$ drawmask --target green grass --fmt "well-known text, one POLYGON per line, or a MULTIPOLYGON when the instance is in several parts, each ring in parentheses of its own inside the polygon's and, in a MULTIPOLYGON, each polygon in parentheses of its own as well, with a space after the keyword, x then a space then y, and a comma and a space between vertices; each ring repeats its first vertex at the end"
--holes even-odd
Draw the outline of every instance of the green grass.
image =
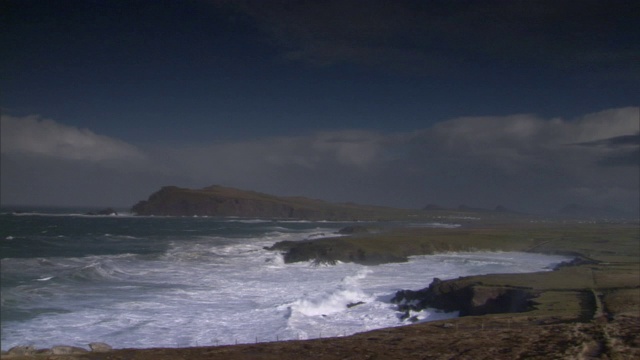
MULTIPOLYGON (((325 259, 371 263, 406 260, 408 256, 456 251, 523 251, 565 255, 584 259, 582 264, 562 267, 558 270, 525 274, 492 274, 453 280, 462 283, 480 282, 487 286, 514 286, 528 288, 537 295, 535 309, 530 312, 531 316, 555 319, 559 321, 583 321, 598 313, 601 307, 610 315, 638 313, 640 298, 640 230, 637 224, 529 224, 525 223, 487 226, 482 227, 450 229, 428 228, 411 228, 386 230, 373 234, 362 234, 341 238, 321 239, 288 244, 303 255, 300 260, 312 259, 322 253, 325 259)), ((424 279, 426 288, 431 279, 424 279)))

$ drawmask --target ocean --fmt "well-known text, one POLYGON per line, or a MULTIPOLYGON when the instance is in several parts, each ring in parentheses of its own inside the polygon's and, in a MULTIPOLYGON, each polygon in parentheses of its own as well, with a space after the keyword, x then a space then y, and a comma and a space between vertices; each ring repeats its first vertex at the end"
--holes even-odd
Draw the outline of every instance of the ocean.
MULTIPOLYGON (((258 219, 190 217, 87 216, 83 211, 46 209, 35 212, 1 212, 0 217, 1 295, 1 346, 3 351, 17 345, 33 345, 41 349, 63 344, 85 347, 92 342, 105 342, 116 348, 185 347, 343 336, 374 329, 408 324, 390 301, 398 289, 423 289, 436 277, 443 279, 487 273, 513 273, 549 270, 567 258, 537 254, 500 252, 454 253, 411 257, 409 262, 369 266, 347 263, 320 265, 310 262, 285 264, 281 254, 264 249, 279 241, 336 236, 339 229, 354 224, 345 222, 281 221, 258 219)), ((458 314, 429 310, 414 314, 421 322, 450 318, 458 314)), ((445 227, 459 226, 452 222, 414 225, 445 227)))

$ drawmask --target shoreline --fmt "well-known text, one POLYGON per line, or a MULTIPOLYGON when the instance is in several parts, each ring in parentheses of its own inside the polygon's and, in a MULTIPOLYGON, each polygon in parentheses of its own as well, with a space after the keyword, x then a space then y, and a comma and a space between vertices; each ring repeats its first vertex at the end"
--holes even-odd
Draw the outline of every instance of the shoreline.
MULTIPOLYGON (((404 332, 409 330, 397 330, 406 327, 426 327, 431 331, 450 332, 452 327, 460 328, 461 324, 469 324, 473 327, 490 319, 508 320, 509 327, 516 329, 516 318, 537 319, 534 326, 569 327, 604 324, 619 324, 623 329, 627 323, 637 324, 640 292, 640 275, 638 269, 638 230, 636 226, 616 225, 556 225, 551 226, 474 228, 446 229, 450 234, 446 240, 441 239, 443 229, 403 229, 377 234, 354 235, 347 237, 312 240, 308 242, 338 241, 342 240, 349 243, 348 251, 352 251, 354 245, 364 246, 366 242, 366 251, 382 249, 381 245, 398 244, 391 251, 414 249, 435 253, 453 250, 457 251, 488 250, 492 247, 507 244, 507 249, 491 249, 501 251, 523 251, 546 254, 570 253, 579 255, 588 261, 560 266, 553 271, 538 273, 480 275, 443 281, 448 284, 456 286, 475 282, 489 288, 509 286, 526 287, 535 293, 536 308, 527 312, 490 314, 481 316, 473 316, 380 329, 344 337, 259 343, 254 344, 226 345, 217 347, 175 348, 119 349, 110 350, 108 354, 140 354, 141 358, 149 354, 160 352, 175 354, 182 352, 190 353, 200 348, 202 352, 225 351, 234 348, 241 352, 249 348, 279 348, 274 344, 281 343, 286 347, 300 347, 292 343, 322 342, 362 341, 363 334, 404 332), (407 247, 406 239, 412 237, 412 243, 420 246, 407 247)), ((98 353, 80 353, 67 355, 77 359, 92 358, 98 353)), ((3 354, 1 358, 21 358, 3 354)))
MULTIPOLYGON (((299 334, 286 337, 273 335, 273 337, 256 337, 257 341, 253 342, 253 337, 243 338, 242 342, 235 341, 235 345, 260 344, 281 341, 297 341, 333 338, 340 338, 357 334, 363 332, 410 325, 415 321, 398 321, 398 324, 389 324, 367 329, 363 328, 354 332, 352 328, 347 331, 339 328, 334 331, 326 330, 321 330, 316 333, 307 332, 301 339, 299 334)), ((547 271, 564 258, 531 257, 523 253, 509 253, 481 251, 479 252, 460 252, 443 254, 446 259, 466 259, 489 261, 500 261, 505 256, 515 256, 519 258, 524 256, 523 260, 540 271, 547 271)), ((37 353, 43 355, 52 355, 57 351, 58 353, 71 351, 78 354, 88 352, 85 343, 72 341, 72 342, 49 343, 44 346, 26 350, 30 353, 37 353), (52 349, 60 345, 62 349, 52 349)), ((133 347, 129 346, 117 347, 117 342, 111 342, 102 337, 91 337, 87 340, 107 342, 116 349, 131 349, 140 350, 158 348, 180 348, 185 346, 164 345, 145 347, 133 347)), ((456 319, 450 317, 439 313, 436 309, 430 309, 429 316, 425 319, 425 313, 419 314, 421 322, 437 322, 446 319, 456 319)), ((197 345, 197 341, 186 347, 201 346, 212 346, 215 342, 216 346, 232 346, 234 342, 233 338, 229 341, 220 341, 220 345, 217 340, 210 342, 200 342, 201 345, 197 345)), ((400 317, 402 311, 392 304, 385 300, 389 308, 389 314, 394 314, 400 317)), ((387 299, 392 297, 396 289, 384 289, 389 291, 382 293, 378 292, 376 296, 383 296, 387 299)), ((342 306, 348 308, 355 307, 365 303, 355 301, 342 306)), ((406 285, 397 289, 416 289, 420 284, 406 285)), ((37 343, 22 342, 16 345, 30 345, 37 346, 37 343)), ((422 264, 421 255, 417 255, 416 264, 422 264)), ((411 274, 416 273, 410 268, 404 272, 411 274)), ((376 302, 371 297, 371 301, 365 300, 368 304, 376 302)), ((366 266, 354 269, 366 269, 366 266)), ((513 269, 505 269, 505 271, 513 271, 513 269)), ((399 282, 407 282, 399 278, 399 282)), ((10 348, 6 348, 2 350, 6 352, 10 348)), ((309 264, 308 268, 315 268, 309 264)))

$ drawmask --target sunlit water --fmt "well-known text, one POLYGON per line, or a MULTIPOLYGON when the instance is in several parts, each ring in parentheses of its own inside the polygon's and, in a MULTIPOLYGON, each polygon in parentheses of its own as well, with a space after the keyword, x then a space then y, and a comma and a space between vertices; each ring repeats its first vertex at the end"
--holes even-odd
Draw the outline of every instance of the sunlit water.
MULTIPOLYGON (((397 290, 425 288, 435 277, 443 279, 475 274, 527 272, 547 270, 567 258, 525 253, 455 253, 412 257, 410 262, 375 266, 340 263, 334 266, 317 266, 311 263, 284 264, 281 254, 263 249, 281 240, 299 240, 335 234, 338 229, 350 224, 323 222, 280 222, 259 220, 192 218, 93 217, 74 215, 14 215, 0 214, 2 283, 1 297, 2 315, 2 350, 29 343, 41 348, 64 344, 86 347, 89 342, 105 342, 117 348, 179 347, 342 336, 373 329, 407 324, 389 301, 397 290)), ((456 316, 431 310, 416 314, 422 322, 456 316)), ((452 227, 443 222, 432 226, 452 227)))

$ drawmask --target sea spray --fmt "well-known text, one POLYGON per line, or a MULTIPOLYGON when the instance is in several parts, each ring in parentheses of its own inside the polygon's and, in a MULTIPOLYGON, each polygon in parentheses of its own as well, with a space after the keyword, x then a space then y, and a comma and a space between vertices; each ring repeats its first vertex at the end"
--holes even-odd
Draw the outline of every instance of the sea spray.
POLYGON ((368 269, 362 269, 352 276, 347 276, 342 279, 336 288, 324 291, 319 294, 315 294, 296 301, 291 306, 292 312, 298 312, 303 315, 308 316, 324 316, 340 312, 346 311, 355 304, 368 302, 374 300, 370 294, 366 294, 359 286, 358 280, 365 278, 367 274, 372 271, 368 269))
MULTIPOLYGON (((263 249, 278 241, 289 240, 295 241, 335 234, 346 223, 308 222, 207 218, 162 218, 0 215, 2 234, 1 286, 2 322, 2 350, 21 344, 33 344, 40 348, 63 344, 82 346, 99 340, 118 348, 167 347, 241 343, 309 338, 347 335, 372 329, 406 324, 389 300, 398 289, 423 289, 435 276, 443 279, 492 272, 525 272, 547 270, 566 258, 524 253, 458 253, 411 257, 409 262, 368 267, 351 263, 340 263, 334 266, 316 266, 311 263, 284 264, 281 254, 263 249)), ((426 310, 418 318, 429 320, 455 315, 426 310)))

